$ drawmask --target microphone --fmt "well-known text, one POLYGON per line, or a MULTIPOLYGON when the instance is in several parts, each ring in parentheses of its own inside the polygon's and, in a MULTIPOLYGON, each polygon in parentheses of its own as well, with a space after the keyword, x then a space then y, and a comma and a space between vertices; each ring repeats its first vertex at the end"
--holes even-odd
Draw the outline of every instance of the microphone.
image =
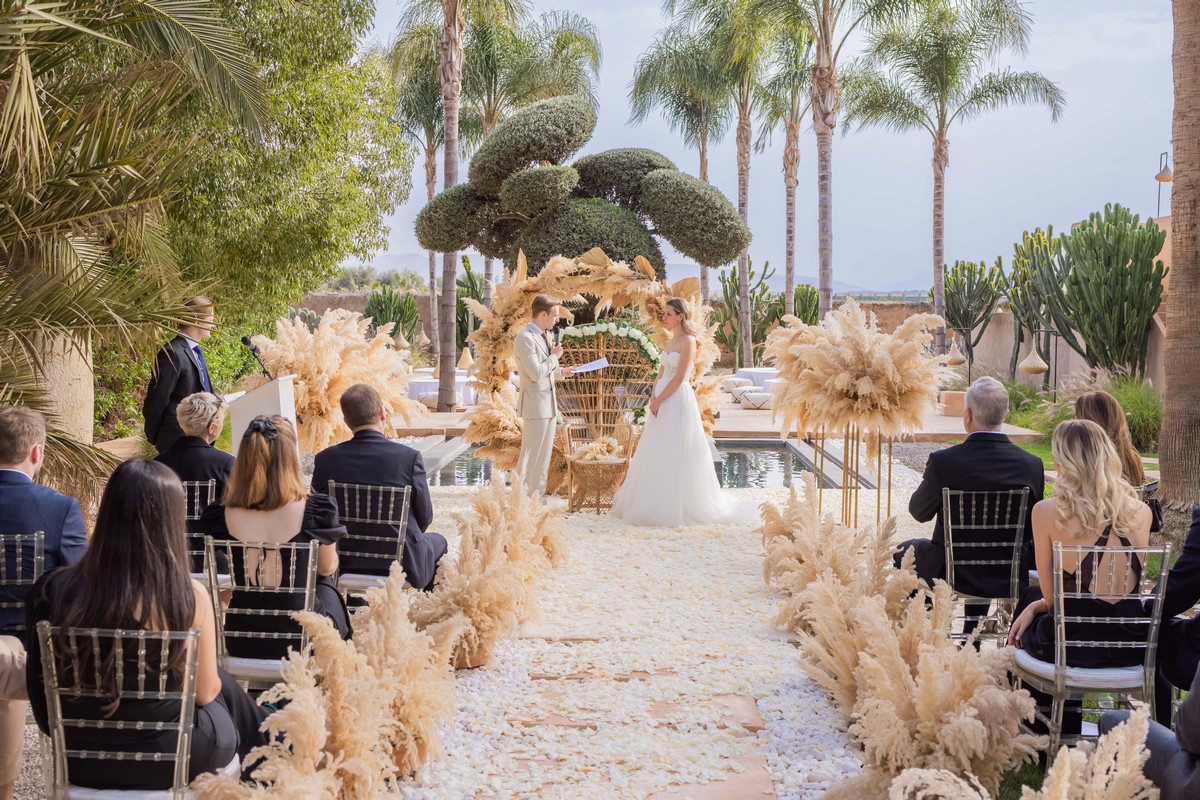
POLYGON ((560 329, 556 326, 553 332, 554 333, 553 340, 555 346, 559 346, 560 336, 560 329))
POLYGON ((251 352, 261 369, 262 374, 270 379, 274 378, 263 362, 260 355, 260 350, 258 346, 254 344, 249 336, 242 336, 241 343, 251 352))

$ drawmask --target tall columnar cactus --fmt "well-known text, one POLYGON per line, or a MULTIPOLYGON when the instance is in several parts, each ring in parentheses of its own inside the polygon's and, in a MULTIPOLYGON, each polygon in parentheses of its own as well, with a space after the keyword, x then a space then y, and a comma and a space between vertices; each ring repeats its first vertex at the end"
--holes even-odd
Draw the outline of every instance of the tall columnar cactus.
MULTIPOLYGON (((755 364, 760 362, 764 351, 767 333, 781 318, 783 313, 782 297, 771 292, 767 284, 774 271, 765 261, 762 274, 757 274, 751 261, 749 267, 749 291, 751 315, 751 333, 755 364)), ((730 269, 720 273, 723 304, 714 311, 713 321, 717 326, 715 337, 718 342, 735 354, 736 367, 752 366, 743 363, 740 317, 740 281, 736 270, 730 269)))
POLYGON ((946 320, 949 327, 960 332, 969 364, 973 362, 973 348, 978 345, 991 321, 993 313, 1001 297, 1007 289, 1007 283, 1002 267, 1002 260, 998 257, 992 267, 987 267, 985 262, 975 262, 956 261, 953 267, 944 267, 944 287, 946 310, 946 320))
MULTIPOLYGON (((1010 380, 1015 380, 1020 348, 1027 332, 1030 336, 1035 350, 1044 362, 1050 363, 1050 334, 1038 332, 1049 329, 1050 317, 1046 299, 1035 276, 1043 270, 1053 269, 1055 254, 1060 250, 1060 242, 1054 235, 1053 226, 1048 226, 1046 232, 1039 228, 1032 233, 1024 232, 1021 242, 1014 245, 1014 254, 1008 279, 1009 306, 1014 316, 1014 340, 1009 369, 1010 380)), ((1043 375, 1043 388, 1049 388, 1050 371, 1043 375)))
POLYGON ((793 298, 794 315, 806 324, 811 325, 816 325, 819 318, 819 293, 816 288, 808 284, 800 284, 795 287, 793 298))
POLYGON ((1090 366, 1110 370, 1129 371, 1139 376, 1145 375, 1149 332, 1162 298, 1163 281, 1168 269, 1157 259, 1166 237, 1151 218, 1142 226, 1139 217, 1120 205, 1108 204, 1102 213, 1093 213, 1062 238, 1053 269, 1041 269, 1036 274, 1053 319, 1065 341, 1085 358, 1090 366))

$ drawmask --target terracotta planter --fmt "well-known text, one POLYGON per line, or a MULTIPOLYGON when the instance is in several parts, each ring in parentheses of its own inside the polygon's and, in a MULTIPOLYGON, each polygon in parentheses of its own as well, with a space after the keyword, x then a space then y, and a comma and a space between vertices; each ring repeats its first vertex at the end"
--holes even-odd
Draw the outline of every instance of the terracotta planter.
POLYGON ((943 416, 952 417, 960 417, 963 415, 965 395, 965 391, 942 391, 940 394, 940 401, 942 408, 941 412, 943 416))

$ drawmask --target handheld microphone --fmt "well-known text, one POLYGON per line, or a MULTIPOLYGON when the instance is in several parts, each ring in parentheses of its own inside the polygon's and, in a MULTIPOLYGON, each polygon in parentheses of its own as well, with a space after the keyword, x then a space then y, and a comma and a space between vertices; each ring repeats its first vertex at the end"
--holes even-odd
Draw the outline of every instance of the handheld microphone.
POLYGON ((251 352, 261 369, 262 374, 270 379, 274 378, 263 362, 260 355, 260 350, 258 346, 254 344, 249 336, 242 336, 241 343, 251 352))
POLYGON ((555 326, 554 331, 553 341, 555 346, 559 346, 560 336, 560 329, 555 326))

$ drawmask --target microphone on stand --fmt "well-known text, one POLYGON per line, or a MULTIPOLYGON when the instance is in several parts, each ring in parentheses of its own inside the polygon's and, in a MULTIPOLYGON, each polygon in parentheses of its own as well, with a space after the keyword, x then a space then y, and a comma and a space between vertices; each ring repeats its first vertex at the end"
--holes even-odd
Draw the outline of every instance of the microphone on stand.
POLYGON ((263 362, 260 355, 260 350, 258 346, 254 344, 249 336, 242 336, 241 343, 251 352, 261 369, 262 374, 270 379, 274 378, 263 362))

